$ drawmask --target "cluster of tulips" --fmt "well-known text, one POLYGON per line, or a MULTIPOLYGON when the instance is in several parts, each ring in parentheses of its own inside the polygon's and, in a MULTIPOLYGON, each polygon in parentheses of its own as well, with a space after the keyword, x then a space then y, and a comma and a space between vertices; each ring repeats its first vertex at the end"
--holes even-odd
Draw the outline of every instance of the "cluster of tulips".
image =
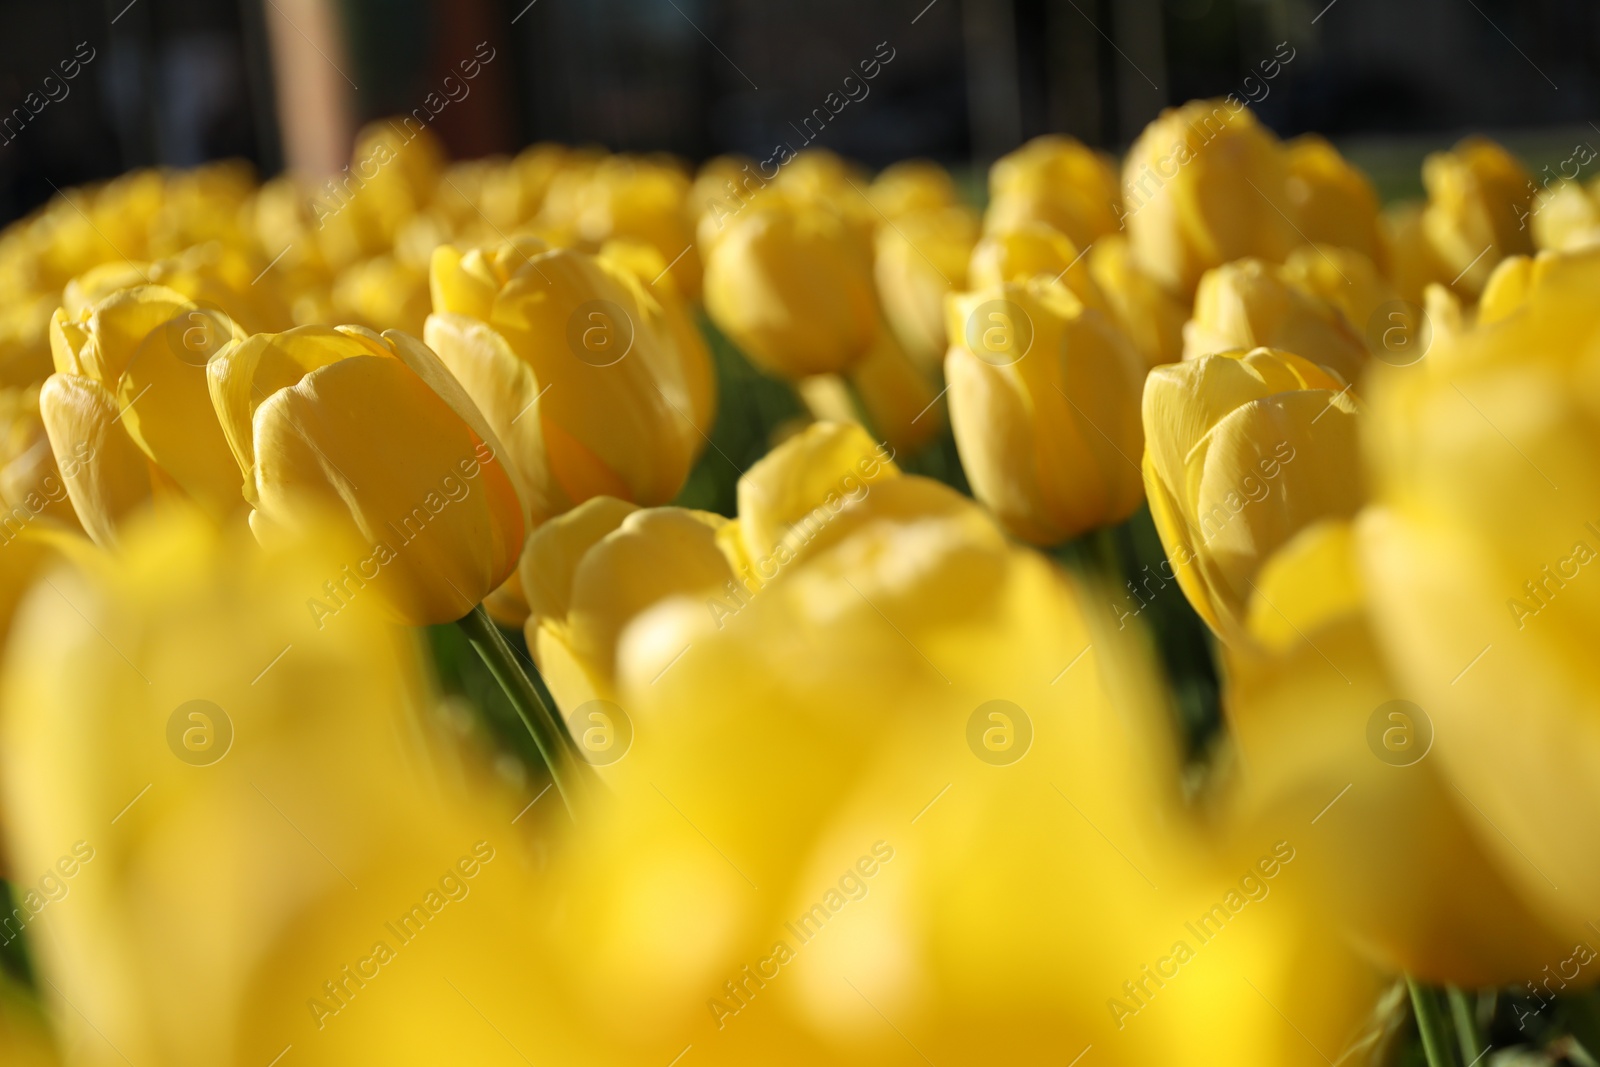
POLYGON ((936 164, 905 162, 872 176, 825 152, 704 164, 539 145, 513 158, 449 164, 428 134, 384 122, 362 133, 351 170, 321 185, 219 165, 68 190, 0 235, 0 863, 12 905, 0 921, 0 1059, 24 1065, 579 1064, 1056 1064, 1593 1063, 1600 1009, 1600 663, 1582 634, 1600 618, 1600 344, 1600 196, 1574 182, 1543 190, 1504 148, 1475 138, 1426 160, 1426 203, 1383 208, 1369 180, 1320 137, 1281 142, 1234 101, 1164 111, 1120 163, 1063 136, 1036 139, 995 164, 981 213, 936 164), (441 681, 438 650, 462 630, 520 741, 441 681))

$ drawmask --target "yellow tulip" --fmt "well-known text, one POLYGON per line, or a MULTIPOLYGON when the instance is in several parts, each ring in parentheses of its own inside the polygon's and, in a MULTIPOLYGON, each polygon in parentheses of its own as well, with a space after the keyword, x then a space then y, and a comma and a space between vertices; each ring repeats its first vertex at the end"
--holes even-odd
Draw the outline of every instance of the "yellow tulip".
POLYGON ((959 207, 960 198, 951 175, 943 166, 929 160, 911 159, 892 164, 876 175, 866 192, 873 206, 886 219, 897 221, 904 215, 959 207))
POLYGON ((1190 307, 1162 286, 1138 264, 1125 235, 1113 234, 1098 239, 1089 251, 1086 261, 1092 278, 1108 302, 1116 322, 1140 351, 1149 367, 1182 359, 1184 323, 1189 319, 1190 307))
POLYGON ((1437 726, 1437 754, 1470 805, 1474 828, 1519 887, 1558 921, 1591 920, 1586 903, 1600 893, 1600 856, 1589 846, 1600 757, 1600 680, 1586 637, 1600 604, 1600 591, 1584 568, 1600 553, 1600 481, 1590 460, 1597 446, 1595 354, 1600 330, 1593 294, 1600 281, 1600 251, 1543 255, 1526 267, 1518 301, 1491 301, 1494 314, 1435 350, 1424 364, 1373 376, 1369 458, 1376 498, 1359 523, 1363 568, 1381 644, 1400 679, 1437 726))
POLYGON ((547 250, 534 238, 462 251, 448 245, 436 251, 431 273, 435 313, 428 318, 424 337, 471 396, 508 450, 507 463, 536 525, 594 496, 612 496, 646 505, 665 504, 677 494, 704 442, 699 426, 708 425, 713 399, 704 349, 676 341, 688 335, 682 319, 674 325, 636 276, 618 264, 622 253, 597 258, 574 250, 547 250))
POLYGON ((56 371, 40 391, 40 411, 75 510, 86 531, 101 544, 113 543, 118 521, 154 491, 177 490, 220 519, 243 509, 238 472, 212 406, 206 380, 206 360, 243 333, 226 315, 193 302, 177 291, 160 286, 143 285, 114 292, 76 316, 58 308, 50 328, 56 371))
POLYGON ((58 294, 49 292, 31 294, 13 292, 8 294, 6 306, 0 308, 0 387, 26 386, 41 381, 51 370, 49 323, 59 301, 58 294))
POLYGON ((692 302, 700 299, 702 266, 696 248, 690 201, 690 181, 678 167, 645 158, 613 156, 596 166, 565 204, 551 206, 544 216, 549 223, 569 225, 586 248, 596 248, 610 239, 630 239, 650 245, 661 255, 682 295, 692 302))
MULTIPOLYGON (((1411 309, 1402 306, 1400 293, 1369 257, 1353 248, 1334 244, 1303 245, 1289 254, 1280 276, 1295 287, 1313 294, 1339 310, 1347 324, 1371 346, 1374 340, 1387 349, 1394 349, 1402 340, 1399 334, 1389 334, 1389 343, 1384 345, 1385 330, 1396 324, 1413 327, 1404 341, 1418 340, 1419 324, 1413 323, 1411 309), (1392 313, 1397 311, 1402 314, 1397 320, 1392 313)), ((1392 350, 1388 358, 1395 362, 1405 362, 1404 353, 1392 350)))
POLYGON ((1560 929, 1537 918, 1483 838, 1481 817, 1458 794, 1432 745, 1437 727, 1386 667, 1364 615, 1366 599, 1349 522, 1335 518, 1310 524, 1288 541, 1260 570, 1248 599, 1248 630, 1253 642, 1227 648, 1226 714, 1240 753, 1240 781, 1229 799, 1236 824, 1252 839, 1295 833, 1317 819, 1315 846, 1304 850, 1315 893, 1332 918, 1380 967, 1436 982, 1479 987, 1537 978, 1542 967, 1568 956, 1584 927, 1560 929))
POLYGON ((841 375, 814 375, 796 383, 796 391, 814 418, 821 421, 856 423, 872 429, 896 451, 911 454, 919 452, 942 433, 946 424, 939 386, 928 370, 912 360, 889 329, 881 328, 868 352, 841 375))
POLYGON ((1283 147, 1246 107, 1234 101, 1198 101, 1166 110, 1146 128, 1130 150, 1123 168, 1124 225, 1139 265, 1170 290, 1185 295, 1193 293, 1205 272, 1248 256, 1278 264, 1301 239, 1290 222, 1289 167, 1283 147))
POLYGON ((1431 153, 1423 163, 1423 179, 1429 199, 1421 221, 1424 234, 1461 296, 1478 297, 1494 267, 1507 255, 1532 253, 1532 235, 1526 224, 1532 209, 1532 176, 1506 149, 1486 139, 1472 136, 1457 144, 1452 151, 1431 153))
POLYGON ((1143 392, 1144 480, 1155 525, 1185 595, 1208 625, 1227 642, 1241 641, 1257 575, 1273 553, 1315 520, 1353 515, 1364 501, 1356 433, 1356 406, 1345 385, 1315 363, 1286 352, 1258 349, 1220 353, 1152 370, 1143 392))
POLYGON ((967 262, 978 239, 978 221, 974 212, 962 206, 950 206, 901 212, 892 226, 881 226, 876 235, 873 268, 878 295, 887 323, 905 351, 919 368, 935 376, 947 344, 943 306, 946 293, 967 288, 967 262))
POLYGON ((1382 266, 1384 251, 1379 225, 1379 199, 1370 179, 1320 136, 1304 135, 1284 145, 1289 174, 1287 182, 1288 212, 1294 219, 1301 238, 1310 243, 1347 247, 1382 266))
POLYGON ((989 173, 989 203, 984 220, 984 230, 991 233, 1013 230, 1033 221, 1055 227, 1080 249, 1118 229, 1119 192, 1117 188, 1115 165, 1105 156, 1070 137, 1047 135, 1037 137, 995 162, 989 173))
POLYGON ((1593 183, 1587 188, 1575 181, 1561 181, 1553 187, 1543 190, 1537 195, 1529 222, 1535 246, 1542 251, 1576 251, 1600 243, 1600 198, 1596 197, 1593 183))
MULTIPOLYGON (((10 538, 37 519, 73 530, 80 529, 63 477, 52 450, 40 412, 40 387, 34 386, 0 390, 0 505, 5 511, 0 517, 0 539, 10 538)), ((73 473, 88 458, 86 445, 78 454, 68 453, 67 461, 73 473)))
POLYGON ((713 321, 743 352, 766 371, 792 378, 841 371, 868 351, 878 326, 870 262, 840 216, 820 205, 768 194, 726 221, 728 227, 709 253, 705 274, 706 308, 713 321))
POLYGON ((447 622, 462 617, 512 573, 524 539, 524 511, 498 439, 476 406, 434 353, 410 336, 392 330, 381 335, 355 327, 299 327, 281 334, 259 334, 228 344, 209 365, 210 394, 243 480, 252 527, 265 542, 319 522, 334 522, 358 548, 308 605, 319 621, 342 610, 370 581, 399 618, 415 624, 447 622))
POLYGON ((1146 366, 1135 348, 1105 317, 1083 305, 1063 283, 1038 276, 1031 281, 952 296, 947 305, 952 343, 946 362, 951 422, 964 469, 975 494, 1012 534, 1036 544, 1049 545, 1127 518, 1144 498, 1137 462, 1144 443, 1137 410, 1146 366))
POLYGON ((991 289, 1010 283, 1024 284, 1030 279, 1041 275, 1062 282, 1081 303, 1109 318, 1113 313, 1090 268, 1088 257, 1092 251, 1081 251, 1064 233, 1047 223, 1030 221, 1010 230, 988 232, 972 250, 968 276, 971 289, 991 289))
POLYGON ((1208 272, 1202 280, 1196 298, 1193 318, 1184 327, 1184 359, 1191 360, 1222 351, 1268 347, 1288 351, 1323 366, 1348 383, 1357 381, 1370 355, 1362 336, 1333 304, 1294 283, 1286 269, 1249 258, 1208 272))
POLYGON ((294 324, 271 272, 263 273, 267 265, 233 247, 214 242, 191 247, 172 257, 149 263, 117 262, 103 264, 66 283, 61 302, 69 318, 81 319, 97 304, 118 290, 146 284, 160 285, 182 294, 196 304, 194 311, 220 310, 248 333, 285 329, 294 324))
POLYGON ((414 643, 359 598, 321 629, 304 606, 344 559, 336 534, 262 553, 240 531, 224 538, 193 517, 165 515, 129 530, 117 567, 57 572, 25 600, 6 659, 0 773, 7 845, 19 881, 42 991, 72 1064, 92 1067, 130 1062, 188 1067, 263 1062, 285 1053, 327 1067, 375 1056, 384 1063, 415 1064, 462 1055, 481 1065, 523 1062, 469 1005, 503 1017, 505 991, 527 988, 518 976, 536 956, 527 908, 533 889, 517 832, 553 812, 547 800, 511 827, 518 808, 486 787, 487 769, 434 727, 414 643), (443 1008, 439 991, 466 1002, 443 1008))
POLYGON ((1425 208, 1422 204, 1406 202, 1386 208, 1380 220, 1384 236, 1385 258, 1388 264, 1388 275, 1402 298, 1414 304, 1422 301, 1429 285, 1448 283, 1454 275, 1448 271, 1427 237, 1423 224, 1425 208))
POLYGON ((711 250, 726 230, 726 221, 743 210, 752 199, 770 186, 770 177, 764 177, 754 162, 741 156, 720 156, 706 161, 699 170, 688 194, 686 208, 696 222, 696 238, 698 253, 703 263, 707 260, 711 250))
POLYGON ((422 333, 430 308, 429 274, 426 269, 401 262, 389 255, 379 255, 347 266, 335 279, 330 295, 334 313, 341 322, 356 323, 378 331, 393 329, 417 335, 422 333))

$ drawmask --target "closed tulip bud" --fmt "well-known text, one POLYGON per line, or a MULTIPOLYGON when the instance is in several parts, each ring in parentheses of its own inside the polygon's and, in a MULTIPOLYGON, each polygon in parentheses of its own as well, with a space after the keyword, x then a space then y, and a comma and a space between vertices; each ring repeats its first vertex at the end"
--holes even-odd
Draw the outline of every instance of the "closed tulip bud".
POLYGON ((690 188, 685 208, 696 221, 696 241, 702 263, 709 257, 710 251, 725 231, 727 220, 741 211, 759 194, 768 187, 775 174, 764 176, 764 170, 754 162, 738 156, 719 156, 707 161, 702 166, 690 188))
POLYGON ((1144 131, 1129 151, 1123 170, 1124 225, 1139 264, 1167 288, 1184 295, 1192 293, 1205 272, 1248 256, 1278 264, 1301 239, 1289 221, 1288 164, 1283 147, 1246 107, 1234 100, 1196 102, 1164 111, 1144 131))
POLYGON ((1338 518, 1309 524, 1273 554, 1253 581, 1247 623, 1251 642, 1228 647, 1224 707, 1240 756, 1239 788, 1230 796, 1235 832, 1248 828, 1249 840, 1288 835, 1317 818, 1319 848, 1305 851, 1312 894, 1336 925, 1386 970, 1413 974, 1432 982, 1476 986, 1503 985, 1535 976, 1549 960, 1567 957, 1584 927, 1561 929, 1535 915, 1485 838, 1479 816, 1463 803, 1433 746, 1438 720, 1408 699, 1409 692, 1386 667, 1365 615, 1367 598, 1350 523, 1338 518))
POLYGON ((936 375, 947 343, 943 306, 946 293, 967 287, 967 262, 979 235, 976 214, 962 206, 949 206, 903 213, 892 226, 881 226, 875 238, 874 277, 886 320, 905 351, 919 368, 936 375))
POLYGON ((1093 275, 1088 262, 1089 250, 1081 250, 1059 230, 1047 223, 1029 222, 1010 230, 990 231, 973 247, 968 275, 971 289, 991 289, 1010 283, 1023 284, 1038 276, 1060 281, 1085 306, 1109 317, 1114 313, 1093 275))
POLYGON ((1382 647, 1412 699, 1438 722, 1436 753, 1488 827, 1481 836, 1525 895, 1560 920, 1581 923, 1592 918, 1583 902, 1600 895, 1600 856, 1591 845, 1600 769, 1600 668, 1585 638, 1600 603, 1592 562, 1600 557, 1600 481, 1591 458, 1600 444, 1594 355, 1600 336, 1594 293, 1600 282, 1600 250, 1544 255, 1518 271, 1520 300, 1491 300, 1491 317, 1430 355, 1422 375, 1407 367, 1373 375, 1367 455, 1376 498, 1359 523, 1362 566, 1382 647))
POLYGON ((1370 179, 1321 136, 1304 135, 1284 145, 1289 173, 1287 182, 1288 210, 1304 240, 1312 243, 1348 247, 1381 266, 1384 252, 1379 225, 1379 199, 1370 179))
POLYGON ((844 220, 831 210, 815 204, 769 194, 727 221, 727 230, 710 252, 706 270, 706 308, 713 321, 744 353, 765 370, 789 378, 842 371, 865 353, 875 338, 878 316, 869 260, 844 220))
POLYGON ((880 172, 867 189, 867 195, 873 206, 886 218, 897 221, 903 216, 926 211, 936 211, 961 205, 960 197, 948 170, 933 161, 912 159, 894 163, 880 172))
POLYGON ((1535 245, 1541 251, 1577 251, 1600 243, 1600 200, 1593 185, 1587 187, 1575 181, 1561 181, 1553 187, 1541 191, 1535 201, 1529 222, 1535 245))
POLYGON ((215 356, 209 368, 211 395, 244 482, 252 528, 267 542, 318 523, 334 522, 361 550, 318 596, 312 610, 319 618, 335 614, 370 581, 383 590, 383 599, 400 619, 415 624, 446 623, 466 614, 513 571, 524 537, 524 513, 498 439, 472 401, 434 353, 410 336, 391 331, 381 336, 359 327, 301 327, 277 335, 259 334, 230 344, 215 356))
POLYGON ((677 495, 704 440, 696 427, 711 403, 701 351, 680 348, 661 307, 632 274, 611 259, 569 250, 544 251, 538 241, 519 241, 463 252, 448 245, 436 251, 432 270, 435 313, 429 317, 425 338, 476 402, 509 451, 508 464, 530 508, 534 526, 594 496, 608 495, 645 505, 662 505, 677 495))
POLYGON ((1053 545, 1094 528, 1124 521, 1144 498, 1136 460, 1144 445, 1137 409, 1146 366, 1135 348, 1103 315, 1085 307, 1063 284, 1040 276, 1027 283, 955 295, 948 302, 952 343, 946 362, 951 422, 964 469, 975 494, 1013 534, 1038 545, 1053 545))
POLYGON ((1532 179, 1526 168, 1502 147, 1481 137, 1465 138, 1451 151, 1430 154, 1423 163, 1423 179, 1429 199, 1422 217, 1423 233, 1458 293, 1471 299, 1480 295, 1493 268, 1508 254, 1532 254, 1532 234, 1525 223, 1532 210, 1532 179))
POLYGON ((1216 354, 1152 370, 1142 398, 1145 437, 1144 478, 1154 522, 1183 591, 1198 613, 1225 642, 1241 641, 1256 576, 1274 552, 1305 527, 1318 519, 1352 516, 1364 499, 1356 436, 1356 407, 1344 384, 1315 363, 1286 352, 1260 349, 1216 354))
POLYGON ((211 404, 206 377, 207 360, 243 332, 222 313, 196 304, 176 291, 159 286, 141 286, 112 293, 76 318, 59 308, 52 322, 52 348, 57 371, 41 389, 40 412, 74 507, 86 531, 103 545, 114 541, 117 522, 156 490, 178 490, 220 519, 243 509, 238 472, 211 404))
POLYGON ((1310 293, 1338 309, 1348 325, 1371 340, 1374 329, 1381 329, 1377 336, 1382 344, 1381 328, 1387 328, 1397 321, 1387 314, 1399 310, 1402 318, 1409 323, 1410 310, 1399 308, 1400 293, 1369 257, 1353 248, 1334 244, 1303 245, 1291 253, 1284 264, 1281 277, 1293 286, 1310 293))
POLYGON ((1369 356, 1363 337, 1334 305, 1291 281, 1284 269, 1256 260, 1244 260, 1209 271, 1201 281, 1192 318, 1184 327, 1184 360, 1193 360, 1212 353, 1268 347, 1290 352, 1325 367, 1347 383, 1356 382, 1369 356))
POLYGON ((1183 326, 1189 317, 1190 307, 1162 286, 1136 261, 1126 236, 1113 234, 1098 239, 1088 252, 1086 261, 1092 278, 1110 306, 1114 320, 1140 351, 1147 365, 1152 367, 1181 360, 1183 348, 1183 326))
POLYGON ((990 201, 984 219, 985 232, 1011 231, 1032 222, 1045 223, 1060 231, 1079 249, 1118 229, 1118 196, 1115 165, 1106 156, 1069 137, 1044 134, 996 161, 989 173, 990 201))

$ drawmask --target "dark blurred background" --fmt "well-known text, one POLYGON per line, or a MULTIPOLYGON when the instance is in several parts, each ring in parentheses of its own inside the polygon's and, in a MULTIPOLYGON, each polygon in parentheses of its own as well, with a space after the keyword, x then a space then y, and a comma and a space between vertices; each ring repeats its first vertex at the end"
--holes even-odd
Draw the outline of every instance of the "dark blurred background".
POLYGON ((800 147, 802 123, 865 61, 893 55, 815 141, 873 166, 915 155, 979 167, 1033 135, 1060 130, 1114 151, 1125 146, 1162 106, 1230 91, 1256 100, 1259 115, 1280 134, 1323 131, 1380 173, 1390 160, 1402 192, 1422 152, 1471 129, 1552 146, 1600 134, 1600 3, 1588 0, 1062 0, 575 0, 2 0, 0 15, 0 222, 27 212, 58 188, 150 164, 186 165, 233 155, 251 160, 265 177, 286 166, 330 171, 346 160, 353 131, 362 121, 419 107, 485 41, 493 54, 462 100, 449 104, 433 124, 458 158, 512 150, 540 139, 601 144, 615 150, 668 150, 696 160, 733 149, 763 158, 783 139, 800 147), (1259 80, 1263 64, 1291 55, 1271 81, 1259 80))

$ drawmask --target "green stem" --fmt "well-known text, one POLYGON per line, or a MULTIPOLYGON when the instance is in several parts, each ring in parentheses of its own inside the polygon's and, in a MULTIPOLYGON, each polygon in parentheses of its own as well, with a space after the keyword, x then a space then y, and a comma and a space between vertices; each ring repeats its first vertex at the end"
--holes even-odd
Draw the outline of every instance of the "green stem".
POLYGON ((1474 1015, 1473 1005, 1464 991, 1454 986, 1447 986, 1446 993, 1452 1019, 1461 1051, 1463 1064, 1474 1064, 1479 1060, 1484 1050, 1481 1037, 1479 1036, 1474 1015))
POLYGON ((1427 1063, 1431 1067, 1453 1067, 1454 1061, 1449 1051, 1444 1018, 1432 990, 1418 983, 1408 975, 1406 980, 1427 1063))
POLYGON ((587 768, 561 721, 543 699, 516 660, 515 655, 496 625, 480 605, 457 623, 508 697, 530 734, 570 815, 576 818, 575 809, 584 790, 584 775, 587 768))

